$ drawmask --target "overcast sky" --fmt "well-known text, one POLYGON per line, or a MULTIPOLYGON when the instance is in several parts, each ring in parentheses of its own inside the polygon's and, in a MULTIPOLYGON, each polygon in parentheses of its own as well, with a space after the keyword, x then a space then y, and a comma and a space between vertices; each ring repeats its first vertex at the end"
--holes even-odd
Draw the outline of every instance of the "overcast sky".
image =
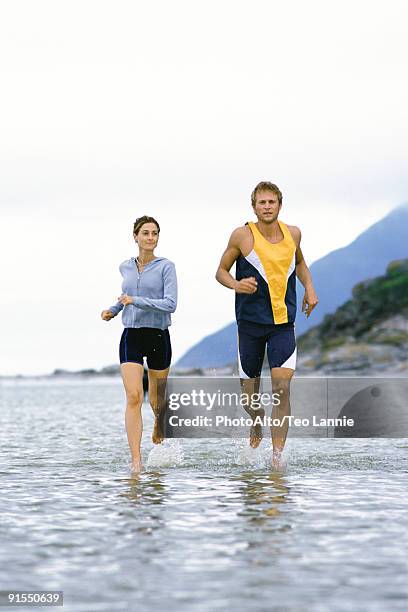
POLYGON ((123 327, 119 316, 107 323, 100 319, 100 312, 115 302, 121 290, 120 262, 137 253, 132 236, 133 219, 145 213, 157 217, 162 229, 157 254, 175 261, 179 282, 179 303, 171 329, 174 362, 194 343, 234 319, 234 293, 218 285, 213 276, 232 229, 251 219, 250 194, 258 180, 276 181, 285 196, 280 219, 301 228, 303 251, 309 264, 329 251, 346 244, 396 206, 407 200, 407 3, 403 1, 276 1, 136 2, 14 0, 1 3, 0 16, 0 133, 1 179, 0 183, 3 314, 1 318, 1 374, 42 374, 57 368, 98 368, 118 362, 118 344, 123 327))

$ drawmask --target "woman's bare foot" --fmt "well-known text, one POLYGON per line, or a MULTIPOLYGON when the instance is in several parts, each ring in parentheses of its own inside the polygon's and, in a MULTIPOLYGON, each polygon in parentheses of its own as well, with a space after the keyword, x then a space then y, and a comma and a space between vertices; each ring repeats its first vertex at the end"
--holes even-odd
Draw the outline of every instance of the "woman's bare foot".
POLYGON ((275 469, 280 469, 284 467, 283 454, 283 449, 275 449, 277 450, 273 450, 272 463, 272 467, 275 469))
POLYGON ((162 443, 164 439, 163 426, 163 414, 155 416, 154 425, 152 435, 152 440, 154 444, 158 444, 162 443))
POLYGON ((131 470, 133 472, 141 472, 143 467, 142 464, 141 457, 135 457, 132 459, 131 470))

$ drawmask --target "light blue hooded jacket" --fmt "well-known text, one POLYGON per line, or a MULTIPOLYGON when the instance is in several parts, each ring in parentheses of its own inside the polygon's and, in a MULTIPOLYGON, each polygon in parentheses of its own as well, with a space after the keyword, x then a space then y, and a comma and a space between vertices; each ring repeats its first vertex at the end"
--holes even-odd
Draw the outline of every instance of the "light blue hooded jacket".
POLYGON ((108 309, 116 316, 122 310, 122 322, 125 327, 131 327, 135 328, 146 327, 165 329, 171 325, 171 314, 175 311, 177 304, 177 279, 174 263, 163 257, 157 257, 146 265, 140 274, 138 270, 134 256, 120 264, 119 269, 123 277, 122 286, 122 293, 132 297, 134 303, 124 306, 119 301, 108 309))

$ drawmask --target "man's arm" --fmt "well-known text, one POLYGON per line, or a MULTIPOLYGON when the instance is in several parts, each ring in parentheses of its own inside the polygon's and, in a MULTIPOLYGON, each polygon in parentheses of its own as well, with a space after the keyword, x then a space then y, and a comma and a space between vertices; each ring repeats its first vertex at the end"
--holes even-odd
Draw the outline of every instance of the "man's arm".
POLYGON ((300 245, 301 239, 301 232, 299 228, 295 226, 291 226, 290 229, 291 233, 296 245, 296 274, 305 289, 305 292, 302 305, 302 312, 305 312, 308 319, 312 311, 318 303, 318 299, 315 291, 311 274, 303 256, 300 245))
POLYGON ((257 282, 255 277, 244 278, 239 281, 233 278, 229 271, 241 253, 240 245, 243 235, 244 228, 238 228, 233 231, 229 240, 227 247, 222 256, 215 277, 217 281, 225 287, 233 289, 238 293, 254 293, 257 289, 257 282))

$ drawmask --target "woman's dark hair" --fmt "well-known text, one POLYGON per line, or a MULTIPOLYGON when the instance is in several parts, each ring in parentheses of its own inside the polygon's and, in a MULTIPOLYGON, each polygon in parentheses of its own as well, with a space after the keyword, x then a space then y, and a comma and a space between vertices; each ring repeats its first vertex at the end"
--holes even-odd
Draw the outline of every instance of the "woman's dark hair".
POLYGON ((158 223, 154 218, 150 216, 145 215, 135 220, 133 229, 133 233, 137 235, 142 225, 146 223, 153 223, 157 226, 158 232, 159 234, 160 232, 160 227, 158 223))

